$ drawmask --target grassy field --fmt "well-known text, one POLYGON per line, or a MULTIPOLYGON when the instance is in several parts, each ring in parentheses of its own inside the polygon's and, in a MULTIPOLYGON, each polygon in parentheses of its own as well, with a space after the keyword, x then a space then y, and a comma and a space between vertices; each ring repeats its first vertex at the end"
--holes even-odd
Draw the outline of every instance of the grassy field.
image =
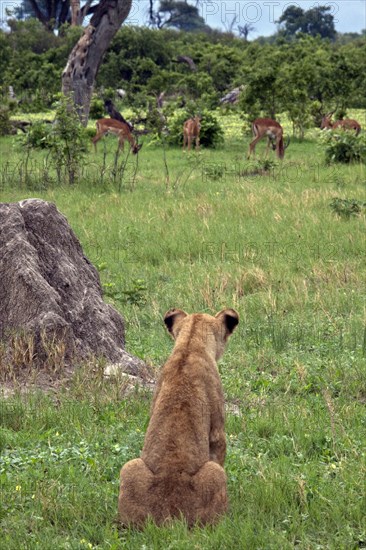
POLYGON ((2 544, 5 549, 208 549, 366 549, 366 266, 365 209, 360 215, 340 216, 329 205, 334 198, 366 200, 366 166, 325 165, 322 148, 313 131, 304 142, 292 141, 284 161, 259 174, 257 164, 244 160, 249 138, 240 137, 239 124, 231 124, 224 148, 184 154, 177 147, 166 150, 169 182, 161 148, 147 141, 137 158, 129 157, 123 179, 113 176, 113 156, 117 141, 108 137, 105 156, 101 144, 97 158, 90 152, 82 181, 73 187, 44 182, 44 153, 34 153, 27 161, 33 176, 24 179, 24 154, 12 138, 1 138, 1 202, 8 202, 36 196, 54 202, 67 218, 91 261, 99 268, 107 300, 126 316, 126 349, 156 367, 162 364, 173 346, 162 324, 162 316, 170 307, 215 313, 224 307, 234 307, 240 312, 241 322, 219 366, 228 407, 226 426, 228 445, 226 464, 231 510, 217 527, 188 531, 182 521, 158 530, 152 523, 142 532, 119 530, 116 521, 119 470, 126 461, 139 455, 148 421, 151 395, 140 388, 126 398, 119 381, 103 380, 98 372, 79 371, 69 387, 50 394, 15 395, 0 401, 1 433, 0 479, 2 487, 1 512, 2 544))

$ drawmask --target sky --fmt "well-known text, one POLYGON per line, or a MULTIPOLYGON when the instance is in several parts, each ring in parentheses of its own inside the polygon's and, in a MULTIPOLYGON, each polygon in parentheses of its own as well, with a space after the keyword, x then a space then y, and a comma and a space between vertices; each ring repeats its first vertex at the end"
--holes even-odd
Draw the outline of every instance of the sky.
MULTIPOLYGON (((263 0, 259 1, 229 0, 201 0, 199 10, 201 15, 209 26, 223 30, 228 28, 234 16, 236 15, 236 24, 241 26, 248 22, 254 26, 255 30, 249 35, 249 39, 253 39, 259 36, 273 35, 277 28, 275 22, 289 5, 297 5, 306 10, 321 5, 329 6, 334 17, 336 30, 340 32, 359 32, 366 28, 366 0, 356 0, 316 1, 300 0, 295 1, 287 0, 263 0)), ((133 0, 133 5, 127 23, 133 25, 143 25, 147 20, 148 0, 133 0)), ((7 17, 5 11, 19 4, 21 0, 0 0, 0 20, 5 21, 7 17)))

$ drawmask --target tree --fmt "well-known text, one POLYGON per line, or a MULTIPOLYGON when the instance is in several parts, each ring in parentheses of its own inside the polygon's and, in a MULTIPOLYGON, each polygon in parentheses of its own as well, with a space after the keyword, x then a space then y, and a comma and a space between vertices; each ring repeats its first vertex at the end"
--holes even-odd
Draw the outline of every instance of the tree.
POLYGON ((279 25, 284 24, 283 33, 285 36, 292 37, 298 32, 300 31, 304 15, 304 10, 298 6, 294 5, 289 5, 283 13, 279 20, 277 22, 279 25))
POLYGON ((278 77, 281 65, 286 61, 286 53, 284 47, 278 48, 274 48, 271 46, 259 46, 255 43, 251 43, 246 53, 248 55, 247 62, 247 67, 243 67, 242 71, 245 76, 245 88, 239 96, 239 105, 249 118, 253 119, 261 115, 275 119, 277 114, 283 110, 283 91, 278 85, 278 77))
POLYGON ((85 126, 88 120, 91 98, 97 73, 104 55, 111 41, 123 22, 127 18, 131 8, 132 0, 101 0, 85 31, 71 52, 65 69, 62 76, 62 92, 73 100, 81 121, 85 126))
POLYGON ((306 43, 303 48, 301 44, 297 43, 292 58, 289 54, 289 61, 281 63, 277 77, 277 87, 281 94, 283 107, 292 123, 293 127, 293 134, 298 133, 300 138, 303 139, 306 127, 311 123, 310 111, 312 103, 308 91, 308 84, 313 77, 314 69, 306 48, 306 43))
POLYGON ((198 7, 189 4, 187 0, 161 0, 157 11, 154 11, 153 2, 150 2, 149 15, 150 24, 159 28, 170 27, 185 31, 207 30, 208 28, 203 18, 199 14, 198 7))
POLYGON ((334 17, 329 12, 332 8, 329 6, 318 6, 305 11, 301 8, 295 5, 290 5, 284 12, 277 22, 280 25, 284 24, 284 28, 279 28, 286 37, 291 38, 300 33, 308 34, 315 37, 315 36, 319 35, 323 38, 335 39, 336 33, 334 23, 334 17))
POLYGON ((22 0, 21 4, 12 10, 17 19, 27 19, 30 17, 35 17, 42 23, 47 30, 52 31, 61 27, 64 23, 69 22, 73 25, 81 25, 85 17, 92 14, 96 11, 97 5, 95 4, 96 0, 85 0, 84 6, 80 7, 80 0, 22 0))
POLYGON ((1 53, 0 60, 0 85, 4 84, 3 83, 4 73, 11 61, 12 57, 14 53, 9 43, 8 35, 0 29, 0 49, 1 53))
POLYGON ((336 36, 336 33, 334 23, 334 17, 328 12, 332 9, 331 6, 317 6, 305 12, 301 32, 314 36, 320 35, 323 38, 334 40, 336 36))
POLYGON ((256 29, 251 23, 246 23, 242 26, 238 25, 237 29, 240 37, 244 39, 244 41, 248 41, 248 35, 253 32, 257 30, 256 29))
POLYGON ((204 50, 200 55, 200 68, 205 74, 210 76, 214 84, 214 88, 221 94, 226 91, 236 79, 242 63, 242 58, 239 52, 228 46, 218 43, 216 44, 207 44, 204 50))

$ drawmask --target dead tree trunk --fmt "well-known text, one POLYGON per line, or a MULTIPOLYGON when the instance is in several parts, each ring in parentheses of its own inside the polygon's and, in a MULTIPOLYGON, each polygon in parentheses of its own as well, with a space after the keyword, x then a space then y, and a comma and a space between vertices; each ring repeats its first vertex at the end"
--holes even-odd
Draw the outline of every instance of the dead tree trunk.
POLYGON ((103 57, 111 41, 125 19, 127 18, 131 8, 132 0, 101 0, 101 1, 91 19, 90 23, 86 28, 82 36, 71 52, 66 66, 62 76, 62 92, 66 95, 72 96, 74 103, 82 124, 86 126, 89 114, 91 98, 96 76, 103 57))
POLYGON ((70 0, 71 14, 71 26, 77 26, 81 24, 80 0, 70 0))

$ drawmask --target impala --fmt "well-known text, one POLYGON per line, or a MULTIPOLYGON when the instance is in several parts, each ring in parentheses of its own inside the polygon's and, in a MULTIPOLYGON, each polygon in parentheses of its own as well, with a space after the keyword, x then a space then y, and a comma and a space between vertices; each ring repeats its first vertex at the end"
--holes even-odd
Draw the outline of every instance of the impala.
POLYGON ((283 135, 283 127, 276 121, 269 118, 258 118, 253 121, 252 128, 254 138, 249 146, 248 155, 248 160, 253 152, 255 158, 255 148, 257 143, 263 138, 267 137, 268 141, 266 151, 266 155, 267 157, 270 143, 276 152, 277 157, 283 160, 285 150, 289 144, 289 138, 286 144, 284 144, 283 135))
POLYGON ((109 134, 113 134, 117 136, 119 141, 119 149, 124 150, 124 142, 127 138, 131 146, 132 154, 137 154, 140 149, 141 149, 142 145, 138 145, 130 130, 128 124, 111 118, 104 118, 96 121, 96 126, 97 132, 95 136, 92 140, 96 152, 97 149, 96 144, 104 135, 109 134))
POLYGON ((131 132, 133 131, 133 127, 121 114, 115 107, 113 103, 110 99, 106 99, 104 103, 105 108, 110 118, 117 120, 126 124, 131 132))
POLYGON ((345 130, 355 130, 356 136, 360 133, 361 129, 360 124, 356 120, 352 119, 344 119, 336 121, 333 123, 331 122, 331 118, 334 112, 334 111, 327 115, 323 115, 320 128, 323 129, 332 129, 334 130, 339 128, 345 130))
POLYGON ((183 152, 187 146, 188 152, 191 148, 191 142, 194 137, 196 141, 196 150, 200 149, 199 148, 200 140, 199 138, 201 126, 201 117, 197 115, 197 116, 191 118, 185 121, 183 127, 183 152))

